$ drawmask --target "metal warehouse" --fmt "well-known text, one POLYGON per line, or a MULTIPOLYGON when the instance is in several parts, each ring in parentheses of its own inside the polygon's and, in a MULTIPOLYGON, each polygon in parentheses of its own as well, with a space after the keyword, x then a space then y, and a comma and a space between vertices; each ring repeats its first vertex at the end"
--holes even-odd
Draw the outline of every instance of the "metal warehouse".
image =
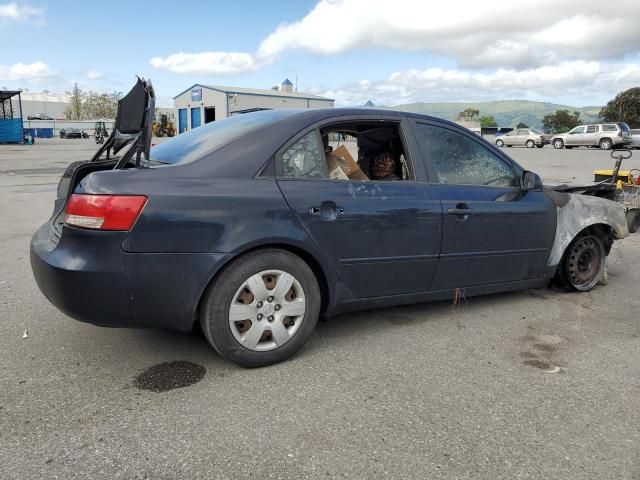
POLYGON ((236 87, 212 86, 196 84, 174 97, 174 105, 180 133, 207 123, 237 114, 266 109, 297 108, 333 108, 334 100, 329 98, 293 91, 293 84, 287 79, 280 86, 276 86, 271 89, 255 89, 236 87))

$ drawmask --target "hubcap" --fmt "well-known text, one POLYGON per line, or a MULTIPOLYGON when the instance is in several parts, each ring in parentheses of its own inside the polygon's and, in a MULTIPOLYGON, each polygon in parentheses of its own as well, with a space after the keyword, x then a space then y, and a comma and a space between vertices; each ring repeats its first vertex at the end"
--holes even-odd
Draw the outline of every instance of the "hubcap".
POLYGON ((306 309, 305 295, 301 285, 294 276, 281 270, 269 270, 260 272, 250 277, 243 282, 234 295, 229 311, 229 325, 234 336, 241 345, 253 351, 267 351, 280 347, 289 341, 299 329, 302 323, 306 309))
POLYGON ((587 285, 597 280, 601 265, 601 252, 596 242, 591 237, 580 241, 575 244, 569 258, 569 266, 568 271, 571 281, 574 286, 582 286, 587 285))

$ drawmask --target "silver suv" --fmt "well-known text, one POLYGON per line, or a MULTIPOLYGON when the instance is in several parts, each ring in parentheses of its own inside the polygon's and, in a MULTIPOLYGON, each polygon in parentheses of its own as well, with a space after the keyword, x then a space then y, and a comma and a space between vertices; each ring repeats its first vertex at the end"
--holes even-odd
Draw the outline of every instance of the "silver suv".
POLYGON ((557 149, 570 148, 577 146, 598 147, 605 150, 626 145, 631 142, 631 136, 630 129, 626 123, 622 122, 614 122, 610 123, 582 125, 574 128, 570 131, 566 133, 553 136, 550 143, 557 149))

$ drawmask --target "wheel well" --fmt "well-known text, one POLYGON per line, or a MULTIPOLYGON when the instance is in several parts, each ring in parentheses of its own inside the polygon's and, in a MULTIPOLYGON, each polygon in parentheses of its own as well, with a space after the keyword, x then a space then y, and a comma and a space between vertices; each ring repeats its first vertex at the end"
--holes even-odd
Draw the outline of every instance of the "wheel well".
POLYGON ((599 142, 600 144, 603 140, 607 140, 611 142, 612 143, 613 143, 612 139, 608 137, 603 137, 601 138, 600 138, 599 142))
POLYGON ((212 283, 219 274, 235 262, 235 260, 249 253, 266 249, 278 249, 286 251, 295 255, 302 259, 309 267, 316 277, 321 295, 321 312, 325 311, 329 297, 329 290, 327 278, 322 268, 317 260, 308 252, 300 248, 291 245, 274 243, 275 244, 261 245, 245 250, 237 254, 210 278, 200 297, 193 322, 195 325, 199 324, 199 317, 207 291, 212 283))
POLYGON ((610 225, 604 224, 593 224, 581 230, 578 234, 574 236, 574 240, 579 237, 586 234, 590 234, 598 237, 602 239, 605 249, 606 255, 609 255, 612 246, 615 238, 615 234, 614 230, 610 225))

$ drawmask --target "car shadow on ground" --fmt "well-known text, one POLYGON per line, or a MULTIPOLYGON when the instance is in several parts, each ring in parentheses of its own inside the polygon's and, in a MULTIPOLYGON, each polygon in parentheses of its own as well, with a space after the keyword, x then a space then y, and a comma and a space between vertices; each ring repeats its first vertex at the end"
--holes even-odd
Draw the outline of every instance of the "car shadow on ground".
MULTIPOLYGON (((332 339, 340 339, 340 343, 349 342, 350 337, 355 341, 361 341, 368 336, 378 336, 389 330, 404 326, 433 322, 449 322, 458 329, 464 329, 467 323, 472 320, 475 314, 487 308, 498 308, 509 309, 515 301, 529 300, 542 301, 562 293, 543 288, 539 289, 488 295, 462 299, 456 304, 450 300, 351 312, 328 318, 322 318, 304 350, 313 350, 331 348, 332 339)), ((197 322, 191 334, 164 330, 151 330, 139 329, 122 331, 131 347, 135 350, 135 357, 131 359, 138 364, 140 358, 149 357, 148 360, 169 361, 181 359, 197 362, 209 369, 220 369, 237 368, 222 358, 208 343, 197 322)), ((520 316, 517 311, 513 315, 520 316)))

